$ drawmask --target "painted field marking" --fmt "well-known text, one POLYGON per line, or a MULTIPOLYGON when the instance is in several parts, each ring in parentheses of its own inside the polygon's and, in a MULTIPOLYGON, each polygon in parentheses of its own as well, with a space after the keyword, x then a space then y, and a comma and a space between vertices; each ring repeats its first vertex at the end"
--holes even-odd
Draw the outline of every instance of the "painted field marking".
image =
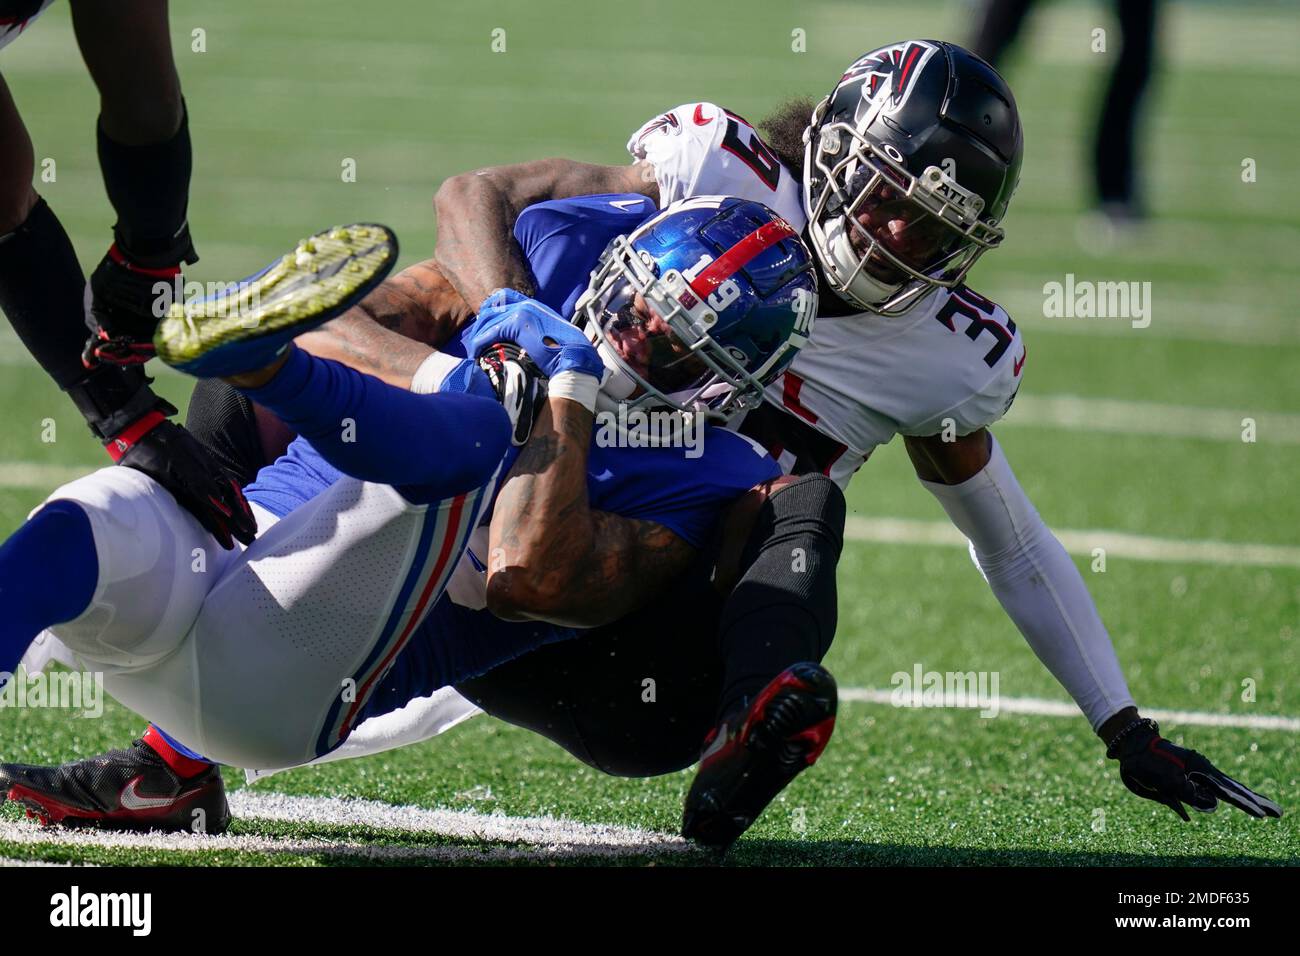
MULTIPOLYGON (((1227 714, 1195 711, 1142 708, 1142 714, 1170 724, 1300 732, 1300 718, 1274 715, 1227 714)), ((999 696, 997 703, 998 711, 1019 714, 1082 719, 1082 714, 1075 704, 1063 701, 1026 697, 1020 698, 999 696)), ((847 702, 892 705, 894 689, 849 687, 840 689, 839 700, 847 702)), ((978 709, 988 705, 972 702, 969 706, 961 709, 978 709)))
MULTIPOLYGON (((528 861, 543 862, 559 858, 617 858, 690 854, 699 852, 677 835, 614 825, 592 824, 546 816, 524 817, 392 805, 379 801, 330 797, 294 796, 244 789, 229 795, 231 811, 239 820, 293 823, 302 826, 360 826, 396 836, 438 836, 467 842, 460 846, 404 846, 319 836, 278 837, 256 834, 225 834, 214 836, 180 833, 143 833, 45 828, 21 821, 0 821, 0 844, 162 851, 189 853, 251 852, 265 855, 364 859, 379 863, 499 863, 528 861)), ((25 861, 5 857, 1 861, 23 866, 25 861)))
MULTIPOLYGON (((1099 529, 1051 529, 1068 553, 1090 557, 1094 548, 1104 548, 1108 558, 1233 566, 1282 567, 1300 568, 1300 547, 1207 540, 1161 538, 1099 529)), ((846 523, 846 538, 858 542, 944 546, 968 548, 968 541, 950 522, 907 519, 849 516, 846 523)))

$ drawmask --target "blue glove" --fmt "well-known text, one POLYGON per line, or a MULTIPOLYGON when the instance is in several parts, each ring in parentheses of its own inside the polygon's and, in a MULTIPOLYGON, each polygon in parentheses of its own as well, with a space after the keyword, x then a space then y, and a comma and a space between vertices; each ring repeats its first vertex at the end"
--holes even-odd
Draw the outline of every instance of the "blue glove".
POLYGON ((600 382, 606 369, 595 348, 577 327, 563 319, 548 307, 513 290, 501 288, 485 299, 472 326, 462 339, 469 357, 476 358, 488 347, 498 342, 513 342, 524 350, 548 379, 561 372, 570 371, 591 376, 600 382))

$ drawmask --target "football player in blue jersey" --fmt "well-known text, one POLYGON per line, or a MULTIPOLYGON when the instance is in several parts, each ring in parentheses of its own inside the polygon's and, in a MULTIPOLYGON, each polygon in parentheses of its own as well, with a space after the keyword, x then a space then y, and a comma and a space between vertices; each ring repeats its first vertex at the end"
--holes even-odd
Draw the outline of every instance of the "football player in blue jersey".
MULTIPOLYGON (((476 575, 481 596, 459 605, 434 600, 423 623, 402 628, 411 649, 386 630, 387 653, 365 655, 363 698, 342 710, 336 701, 320 721, 319 707, 242 708, 234 741, 211 728, 228 716, 205 714, 197 725, 184 707, 166 717, 179 736, 229 761, 277 766, 313 759, 336 747, 356 724, 452 681, 464 680, 532 647, 575 636, 572 629, 605 625, 632 612, 688 566, 708 542, 721 505, 777 476, 775 464, 758 447, 734 433, 707 428, 695 455, 672 446, 696 420, 724 422, 735 410, 753 405, 806 336, 816 302, 810 255, 791 227, 755 202, 699 198, 657 216, 647 207, 634 214, 615 198, 607 216, 566 208, 539 209, 531 220, 538 276, 557 305, 573 303, 606 368, 605 383, 550 367, 546 405, 532 424, 526 367, 547 349, 528 341, 524 357, 502 348, 497 339, 520 339, 518 323, 534 315, 543 326, 551 312, 516 293, 497 293, 437 353, 428 350, 403 384, 418 392, 447 390, 448 376, 465 376, 459 355, 480 356, 517 421, 516 441, 531 432, 493 504, 486 563, 469 554, 469 590, 476 575), (613 448, 592 440, 592 412, 599 405, 622 429, 613 448), (674 423, 648 449, 629 409, 674 423), (312 712, 317 732, 307 751, 295 708, 312 712), (592 251, 609 245, 591 282, 592 251), (552 624, 553 628, 501 624, 501 619, 552 624), (299 749, 276 751, 266 736, 299 749)), ((195 807, 205 808, 209 829, 225 817, 217 773, 194 751, 152 727, 142 743, 99 760, 91 787, 79 780, 84 763, 54 769, 6 766, 5 792, 50 819, 105 825, 187 825, 195 807), (149 793, 154 812, 142 813, 138 788, 149 793)), ((311 379, 313 360, 296 351, 270 385, 238 379, 254 399, 306 434, 247 488, 260 518, 283 530, 323 496, 334 495, 341 477, 334 442, 321 434, 321 397, 295 394, 292 408, 284 402, 282 375, 311 379)), ((833 682, 815 668, 790 676, 769 694, 773 733, 800 735, 798 766, 810 765, 825 745, 834 708, 833 682)), ((73 635, 94 608, 39 608, 40 618, 13 632, 23 645, 32 626, 74 619, 53 632, 73 635)), ((0 557, 17 569, 41 530, 33 524, 5 545, 0 557)), ((184 335, 180 346, 159 350, 165 359, 199 371, 224 371, 208 356, 191 359, 184 335)), ((196 636, 240 630, 205 603, 196 636)), ((438 532, 452 549, 466 547, 464 518, 438 532)), ((326 609, 299 600, 298 615, 340 614, 339 597, 326 609)), ((782 766, 763 785, 779 788, 796 770, 782 766)), ((147 693, 132 698, 143 713, 162 714, 147 693)), ((336 427, 338 408, 327 402, 323 419, 336 427)), ((370 422, 374 442, 396 437, 370 422)), ((97 639, 81 635, 77 651, 84 656, 97 639)), ((135 660, 115 663, 125 673, 141 670, 135 660)), ((115 679, 109 689, 131 696, 130 687, 115 679)), ((355 472, 360 451, 354 449, 344 463, 355 472)), ((440 561, 432 574, 450 576, 449 566, 440 561)), ((296 555, 295 570, 310 559, 296 555)))

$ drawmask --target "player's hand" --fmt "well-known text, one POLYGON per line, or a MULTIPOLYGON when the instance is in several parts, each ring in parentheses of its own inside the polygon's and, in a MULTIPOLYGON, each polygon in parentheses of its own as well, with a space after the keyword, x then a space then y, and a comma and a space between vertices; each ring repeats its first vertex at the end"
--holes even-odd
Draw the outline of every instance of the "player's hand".
POLYGON ((170 492, 180 505, 194 515, 225 549, 233 549, 235 538, 247 545, 253 541, 256 533, 256 522, 238 484, 224 470, 207 449, 184 428, 153 410, 108 443, 106 448, 118 464, 137 469, 151 477, 170 492))
POLYGON ((595 348, 577 327, 563 319, 550 308, 513 290, 502 289, 495 292, 484 301, 478 312, 478 317, 464 343, 470 357, 477 358, 488 347, 502 341, 512 342, 520 346, 548 379, 567 371, 590 376, 601 382, 606 370, 595 348))
POLYGON ((1221 799, 1253 817, 1280 817, 1282 812, 1278 805, 1223 773, 1198 752, 1179 747, 1159 735, 1158 724, 1147 719, 1142 726, 1124 736, 1108 752, 1108 756, 1119 760, 1121 779, 1134 794, 1166 805, 1187 822, 1190 818, 1183 803, 1201 812, 1215 812, 1221 799))
POLYGON ((509 416, 512 426, 512 444, 519 448, 526 443, 546 398, 544 379, 538 366, 515 343, 501 342, 488 347, 478 358, 477 365, 486 375, 496 396, 509 416))

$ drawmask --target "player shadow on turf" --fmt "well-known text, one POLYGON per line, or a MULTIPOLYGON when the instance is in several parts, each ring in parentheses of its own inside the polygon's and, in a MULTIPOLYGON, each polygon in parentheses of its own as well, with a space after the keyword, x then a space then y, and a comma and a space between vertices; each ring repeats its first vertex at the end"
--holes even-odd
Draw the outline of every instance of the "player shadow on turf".
POLYGON ((1028 867, 1120 867, 1173 866, 1177 867, 1274 866, 1294 866, 1300 863, 1300 856, 1277 858, 1242 855, 1194 855, 1036 850, 1008 850, 953 847, 917 847, 839 840, 809 842, 790 840, 747 839, 738 843, 724 861, 727 865, 748 866, 805 866, 1028 867))

